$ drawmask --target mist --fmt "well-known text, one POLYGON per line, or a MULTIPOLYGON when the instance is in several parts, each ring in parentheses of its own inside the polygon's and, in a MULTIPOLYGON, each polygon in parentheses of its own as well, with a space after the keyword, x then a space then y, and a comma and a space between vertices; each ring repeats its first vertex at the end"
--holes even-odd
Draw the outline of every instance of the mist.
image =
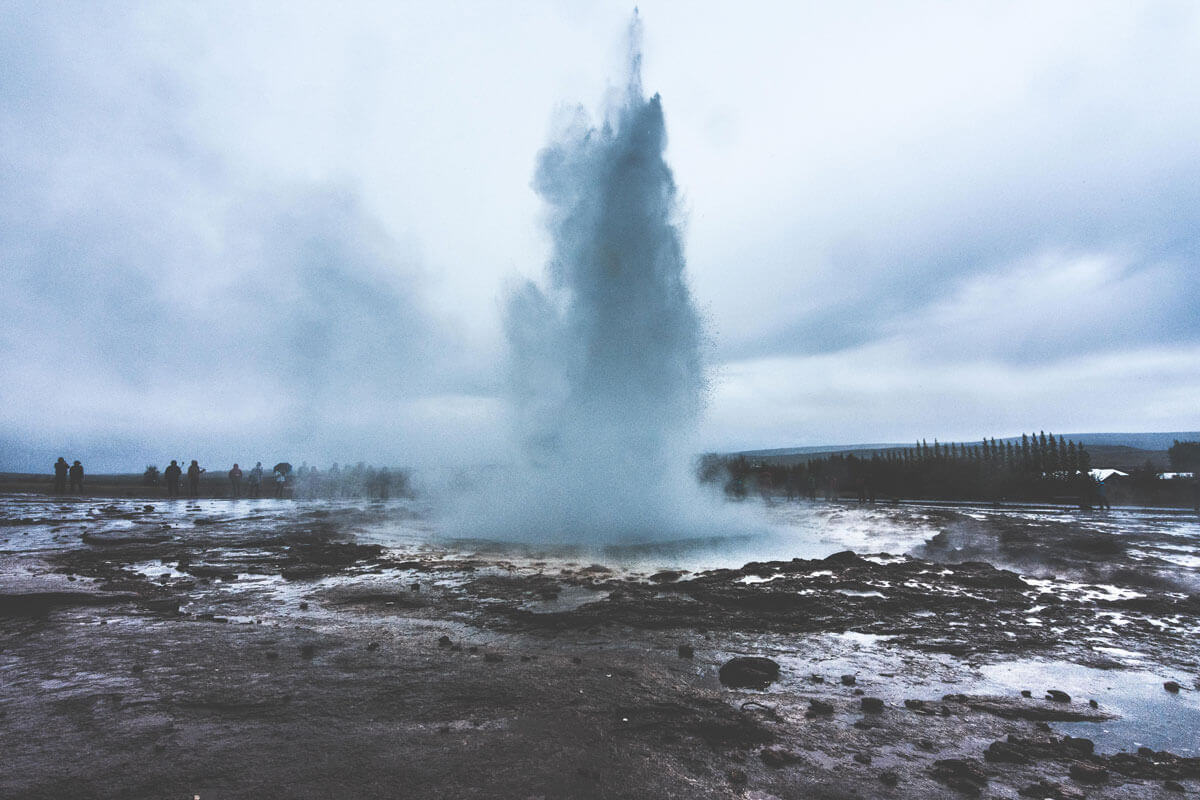
POLYGON ((522 281, 511 289, 506 307, 507 385, 517 463, 486 484, 481 495, 468 500, 455 526, 464 533, 494 539, 585 544, 626 544, 694 537, 713 531, 710 505, 697 487, 692 464, 696 430, 706 395, 703 325, 688 285, 675 180, 665 159, 666 131, 661 97, 645 98, 641 76, 641 24, 636 14, 629 31, 628 71, 600 125, 579 109, 539 156, 533 186, 544 203, 552 251, 542 282, 522 281))

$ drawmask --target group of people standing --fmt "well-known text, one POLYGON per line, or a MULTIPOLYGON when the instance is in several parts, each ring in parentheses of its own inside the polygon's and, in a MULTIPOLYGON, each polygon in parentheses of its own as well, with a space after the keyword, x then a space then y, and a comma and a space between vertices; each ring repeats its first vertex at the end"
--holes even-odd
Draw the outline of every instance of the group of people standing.
POLYGON ((68 464, 64 457, 59 457, 54 466, 54 494, 67 494, 69 481, 70 493, 82 494, 83 488, 84 469, 80 460, 75 460, 72 464, 68 464))
MULTIPOLYGON (((244 497, 257 498, 262 497, 262 487, 264 471, 262 462, 257 462, 247 475, 236 462, 228 472, 232 499, 244 497), (247 483, 243 494, 243 482, 244 478, 247 483)), ((165 479, 168 498, 179 498, 181 478, 184 472, 177 462, 173 459, 163 474, 165 479)), ((188 497, 193 500, 199 496, 199 487, 200 475, 208 470, 199 466, 197 460, 193 459, 186 470, 188 497)), ((286 476, 281 470, 277 469, 273 472, 272 481, 275 485, 275 497, 282 498, 285 490, 286 476)))

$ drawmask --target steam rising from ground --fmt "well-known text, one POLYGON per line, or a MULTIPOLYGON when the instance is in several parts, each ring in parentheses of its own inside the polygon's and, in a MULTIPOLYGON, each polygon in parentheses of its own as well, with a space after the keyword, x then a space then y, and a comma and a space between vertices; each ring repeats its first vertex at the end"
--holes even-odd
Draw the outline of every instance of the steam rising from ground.
POLYGON ((516 472, 503 474, 492 488, 500 491, 480 524, 493 528, 488 537, 598 545, 696 537, 707 526, 697 509, 704 506, 692 472, 690 440, 703 405, 706 387, 701 353, 702 327, 686 281, 673 175, 664 158, 666 137, 660 97, 645 98, 641 86, 639 21, 632 26, 628 81, 602 127, 594 127, 582 111, 566 131, 540 154, 533 186, 546 203, 553 250, 544 287, 529 281, 511 291, 504 320, 510 355, 509 387, 521 462, 516 472))

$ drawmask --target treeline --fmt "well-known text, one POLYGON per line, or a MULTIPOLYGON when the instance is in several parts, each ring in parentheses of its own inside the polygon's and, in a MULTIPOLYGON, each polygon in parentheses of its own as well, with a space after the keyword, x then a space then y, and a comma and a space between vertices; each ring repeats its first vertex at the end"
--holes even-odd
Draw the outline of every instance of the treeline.
POLYGON ((1091 457, 1083 445, 1075 441, 1043 432, 1034 435, 1023 434, 1019 441, 988 439, 973 444, 918 441, 913 447, 876 452, 867 457, 853 454, 835 454, 792 464, 774 464, 751 461, 743 457, 706 456, 701 463, 701 479, 725 482, 725 492, 735 497, 756 493, 769 496, 837 498, 846 495, 865 501, 902 498, 977 500, 1015 500, 1028 501, 1077 500, 1086 504, 1098 494, 1095 482, 1090 479, 1091 457))

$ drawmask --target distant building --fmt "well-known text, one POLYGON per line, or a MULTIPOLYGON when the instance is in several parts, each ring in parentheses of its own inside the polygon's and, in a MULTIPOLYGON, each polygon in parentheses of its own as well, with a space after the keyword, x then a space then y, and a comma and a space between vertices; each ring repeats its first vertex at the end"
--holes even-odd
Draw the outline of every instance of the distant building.
POLYGON ((1100 482, 1105 482, 1114 477, 1119 478, 1129 477, 1129 474, 1116 469, 1108 468, 1103 469, 1093 469, 1089 470, 1090 477, 1100 482))
POLYGON ((1164 472, 1157 475, 1159 480, 1193 479, 1196 475, 1192 472, 1164 472))

